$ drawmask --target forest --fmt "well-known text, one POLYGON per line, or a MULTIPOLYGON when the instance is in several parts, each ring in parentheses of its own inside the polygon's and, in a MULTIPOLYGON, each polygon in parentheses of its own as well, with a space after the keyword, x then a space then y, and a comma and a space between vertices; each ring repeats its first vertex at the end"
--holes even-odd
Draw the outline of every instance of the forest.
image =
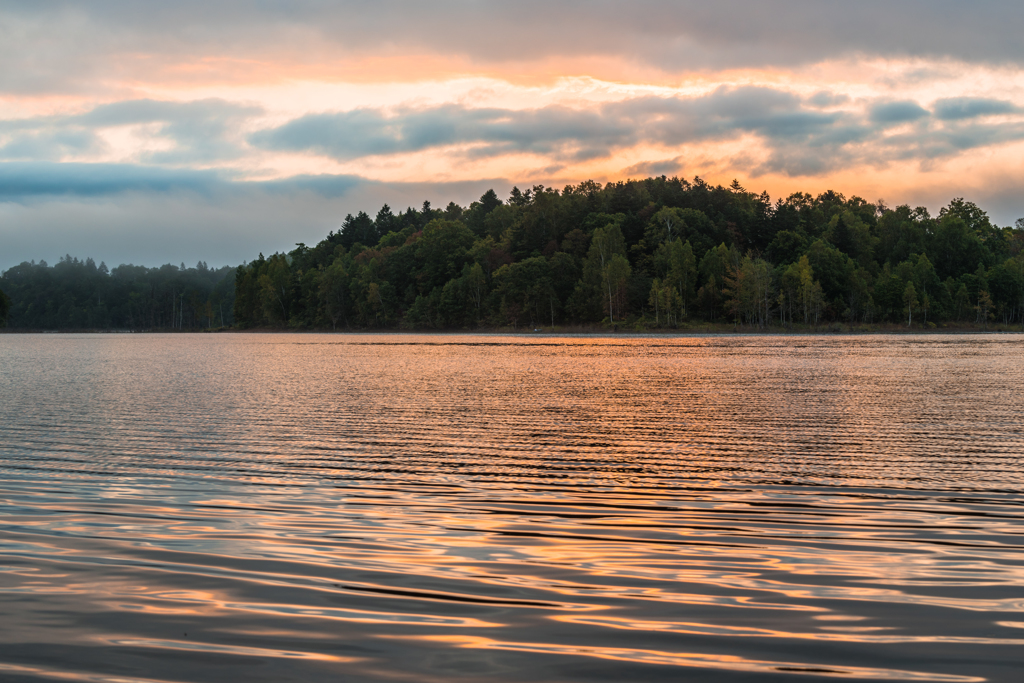
POLYGON ((815 196, 799 192, 778 200, 746 190, 735 181, 728 187, 664 176, 604 184, 588 181, 559 190, 538 185, 502 200, 492 189, 465 208, 453 202, 438 210, 428 203, 395 214, 386 204, 373 217, 360 210, 317 244, 257 258, 236 268, 119 266, 113 269, 67 256, 57 264, 23 263, 0 275, 0 317, 13 329, 284 329, 307 330, 402 329, 431 330, 581 328, 635 329, 816 329, 823 325, 978 328, 1024 325, 1024 218, 1011 227, 995 226, 980 206, 955 198, 933 217, 926 208, 894 207, 830 191, 815 196))
POLYGON ((573 325, 634 329, 685 329, 694 324, 727 324, 749 329, 816 327, 823 324, 892 325, 926 328, 941 325, 976 326, 1024 324, 1024 218, 1013 227, 997 227, 975 203, 955 198, 934 217, 924 208, 890 207, 829 191, 815 197, 801 192, 773 202, 768 195, 749 192, 735 181, 728 187, 664 176, 602 185, 590 181, 558 190, 538 185, 525 191, 514 188, 505 202, 490 190, 466 208, 451 202, 442 210, 427 203, 396 214, 385 204, 373 218, 363 211, 349 216, 318 244, 258 258, 236 270, 234 323, 241 328, 337 329, 532 329, 573 325))
POLYGON ((192 268, 167 264, 156 269, 124 264, 110 269, 102 262, 97 266, 91 257, 83 260, 66 255, 51 267, 45 261, 23 263, 4 272, 0 278, 0 322, 5 322, 10 329, 42 330, 107 329, 139 330, 162 329, 196 330, 225 327, 233 324, 234 267, 211 269, 202 261, 192 268))

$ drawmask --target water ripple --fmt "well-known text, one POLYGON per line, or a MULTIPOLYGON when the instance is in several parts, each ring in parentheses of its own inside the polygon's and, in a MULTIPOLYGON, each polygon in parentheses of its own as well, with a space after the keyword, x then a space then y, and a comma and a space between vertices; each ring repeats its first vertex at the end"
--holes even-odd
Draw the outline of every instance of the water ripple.
POLYGON ((395 681, 702 680, 742 681, 829 678, 911 681, 1016 681, 1024 661, 1024 401, 1022 336, 618 338, 567 337, 251 335, 0 335, 0 594, 7 619, 0 621, 0 679, 102 682, 389 680, 395 681))

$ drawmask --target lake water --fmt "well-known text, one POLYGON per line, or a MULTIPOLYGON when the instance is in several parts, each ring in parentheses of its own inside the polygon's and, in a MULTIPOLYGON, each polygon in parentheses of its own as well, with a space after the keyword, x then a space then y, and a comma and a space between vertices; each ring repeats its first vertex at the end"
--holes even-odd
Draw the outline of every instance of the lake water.
POLYGON ((5 335, 0 343, 0 681, 137 681, 782 681, 786 680, 1019 681, 1024 658, 1024 336, 938 336, 606 338, 229 334, 225 335, 5 335))

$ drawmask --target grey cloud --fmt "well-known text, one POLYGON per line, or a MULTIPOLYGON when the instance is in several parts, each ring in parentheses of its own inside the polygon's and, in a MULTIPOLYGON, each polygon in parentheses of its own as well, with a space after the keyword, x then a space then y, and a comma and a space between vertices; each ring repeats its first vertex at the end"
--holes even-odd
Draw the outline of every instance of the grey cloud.
POLYGON ((0 146, 0 160, 47 160, 56 161, 68 154, 79 154, 102 151, 105 145, 93 132, 85 130, 66 130, 33 131, 13 136, 11 140, 0 146))
POLYGON ((213 99, 189 102, 170 102, 151 100, 131 100, 102 105, 80 115, 42 117, 31 119, 0 121, 0 134, 6 133, 11 139, 0 148, 0 159, 56 160, 67 154, 102 150, 105 146, 95 132, 104 128, 152 123, 155 127, 153 135, 173 142, 172 149, 143 153, 139 160, 150 164, 187 164, 236 159, 245 152, 238 130, 247 119, 262 113, 260 108, 213 99))
POLYGON ((1024 4, 1007 0, 904 0, 898 3, 870 0, 853 3, 837 0, 720 0, 712 4, 695 0, 565 0, 559 1, 523 0, 511 11, 507 3, 494 0, 389 0, 337 3, 309 0, 286 2, 210 2, 140 3, 127 0, 96 0, 87 4, 7 2, 0 23, 1 89, 10 91, 73 90, 96 88, 120 73, 142 73, 168 58, 213 55, 265 60, 280 57, 308 64, 321 64, 326 53, 335 56, 363 52, 456 53, 478 62, 519 61, 556 56, 616 56, 668 70, 798 65, 854 56, 930 58, 994 64, 1022 64, 1018 27, 1024 22, 1024 4))
POLYGON ((655 177, 665 175, 669 176, 677 174, 685 168, 681 157, 675 157, 677 158, 655 161, 642 162, 625 168, 622 172, 625 176, 633 178, 642 177, 655 177))
MULTIPOLYGON (((335 114, 313 114, 290 122, 276 129, 253 134, 250 139, 253 144, 267 149, 311 151, 341 159, 350 159, 368 155, 408 152, 451 143, 456 141, 453 113, 459 108, 451 106, 438 108, 425 112, 414 112, 389 120, 378 110, 358 110, 335 114)), ((479 113, 470 118, 481 118, 479 113)))
POLYGON ((485 143, 485 148, 470 153, 474 156, 492 156, 514 151, 553 152, 570 144, 585 145, 591 149, 580 152, 579 156, 603 155, 610 146, 635 133, 596 112, 580 112, 560 107, 521 111, 488 108, 468 109, 455 104, 418 110, 402 109, 390 116, 381 110, 361 109, 343 113, 307 115, 277 128, 256 133, 249 138, 253 145, 271 150, 310 151, 347 161, 362 156, 414 152, 436 147, 472 143, 485 143))
POLYGON ((267 193, 286 194, 299 192, 312 193, 325 198, 336 198, 345 196, 355 188, 369 182, 359 176, 331 174, 321 174, 319 175, 303 175, 270 181, 248 182, 247 186, 259 188, 267 193))
POLYGON ((52 263, 66 253, 85 258, 90 256, 109 265, 132 263, 149 266, 203 260, 213 265, 234 265, 254 258, 259 252, 290 251, 298 241, 313 245, 339 226, 346 214, 363 210, 373 213, 385 202, 396 209, 420 206, 425 198, 440 207, 452 200, 466 206, 490 187, 505 197, 512 184, 499 178, 457 183, 380 183, 350 176, 312 176, 269 182, 242 182, 200 174, 177 174, 149 184, 131 182, 134 168, 115 169, 83 165, 62 171, 50 165, 0 164, 0 272, 23 261, 44 259, 52 263), (7 184, 9 179, 26 178, 20 187, 7 184), (89 182, 89 176, 104 176, 104 183, 89 182))
POLYGON ((157 136, 173 140, 175 147, 170 150, 147 153, 142 160, 150 163, 165 164, 179 164, 231 159, 239 157, 244 151, 236 139, 239 126, 247 119, 263 112, 262 108, 237 104, 215 99, 188 102, 170 102, 151 100, 124 101, 100 106, 83 115, 69 119, 66 124, 90 127, 102 127, 141 124, 158 124, 157 136))
POLYGON ((1020 113, 1021 108, 1008 101, 1002 100, 979 98, 957 97, 959 98, 946 98, 938 100, 933 104, 936 117, 942 120, 960 120, 992 115, 1020 113))
POLYGON ((96 164, 24 162, 0 163, 0 201, 24 201, 35 197, 61 195, 88 197, 106 196, 128 192, 156 192, 161 193, 185 191, 208 195, 229 181, 221 175, 212 171, 174 170, 125 164, 96 164))
MULTIPOLYGON (((289 250, 296 241, 314 243, 339 225, 344 215, 365 207, 367 194, 383 193, 395 207, 404 193, 384 191, 379 185, 353 176, 303 176, 267 182, 246 182, 213 171, 171 170, 126 164, 0 163, 0 271, 26 260, 45 259, 52 262, 65 253, 105 260, 110 266, 121 263, 155 265, 203 260, 213 264, 235 264, 254 258, 259 251, 289 250)), ((419 206, 424 188, 417 186, 419 199, 411 204, 419 206)), ((448 195, 437 193, 438 202, 448 195)))
POLYGON ((771 148, 796 145, 818 154, 870 139, 879 128, 848 112, 823 112, 806 108, 794 94, 765 87, 721 88, 704 96, 692 98, 643 97, 597 106, 589 110, 548 107, 532 110, 473 109, 452 105, 415 110, 405 109, 392 113, 368 109, 332 114, 309 115, 250 137, 252 145, 278 151, 312 152, 345 161, 363 156, 416 152, 449 145, 469 145, 468 155, 477 158, 519 152, 537 152, 561 163, 604 157, 617 150, 644 142, 675 146, 683 144, 729 140, 744 134, 759 135, 771 148))
POLYGON ((816 93, 807 99, 807 103, 813 106, 822 108, 826 107, 842 105, 850 101, 849 96, 844 94, 831 92, 832 91, 823 90, 816 93))
POLYGON ((213 200, 257 190, 270 194, 309 192, 327 198, 340 197, 364 181, 356 176, 340 175, 300 175, 272 181, 245 181, 223 171, 170 169, 132 164, 9 162, 0 164, 0 202, 28 202, 60 196, 88 198, 111 198, 133 193, 178 194, 187 193, 213 200))
POLYGON ((202 121, 224 121, 262 113, 262 108, 235 104, 224 100, 210 99, 187 102, 178 102, 144 99, 121 101, 98 106, 86 113, 71 117, 67 120, 89 126, 114 126, 144 123, 189 120, 202 121))
MULTIPOLYGON (((794 94, 763 87, 744 87, 740 88, 721 88, 709 95, 691 100, 673 100, 675 120, 688 119, 697 134, 695 139, 705 138, 720 139, 732 137, 739 131, 757 133, 767 138, 792 141, 812 139, 822 133, 845 125, 845 115, 838 113, 823 113, 804 109, 794 94)), ((666 126, 669 133, 664 142, 671 144, 674 131, 671 125, 666 126)))
POLYGON ((886 142, 886 147, 880 150, 886 159, 918 159, 924 161, 940 159, 975 148, 1024 140, 1024 124, 1016 123, 1005 125, 969 124, 951 126, 889 138, 886 142))
POLYGON ((873 106, 870 111, 870 118, 874 123, 889 124, 897 124, 915 121, 929 116, 929 112, 914 101, 893 101, 879 103, 873 106))
POLYGON ((207 261, 211 266, 234 265, 255 258, 258 253, 292 249, 295 242, 315 243, 337 226, 347 211, 355 211, 355 207, 311 193, 280 194, 255 191, 221 197, 215 202, 199 195, 144 192, 115 197, 67 197, 27 203, 0 202, 0 272, 23 261, 44 259, 52 263, 65 253, 104 261, 110 266, 125 263, 153 266, 169 263, 207 261))
MULTIPOLYGON (((255 149, 316 154, 347 162, 371 155, 393 155, 458 146, 465 157, 476 159, 531 152, 547 158, 550 166, 607 157, 615 151, 647 142, 672 147, 687 144, 733 140, 745 135, 757 136, 768 151, 768 161, 753 173, 776 172, 805 176, 840 164, 877 163, 908 159, 934 160, 976 147, 1022 139, 1019 120, 994 122, 978 118, 990 113, 1016 111, 1010 103, 997 100, 948 99, 935 102, 935 115, 913 101, 876 102, 863 111, 852 103, 842 108, 820 109, 815 102, 774 87, 723 87, 699 97, 640 97, 577 109, 557 105, 528 110, 473 108, 455 104, 419 108, 367 109, 307 115, 242 138, 239 132, 261 109, 214 100, 180 103, 140 100, 109 104, 75 116, 0 122, 0 159, 32 161, 55 160, 71 152, 101 149, 102 141, 95 133, 109 126, 150 124, 158 137, 173 141, 173 150, 141 155, 139 175, 126 172, 110 186, 185 187, 197 177, 160 168, 239 158, 255 149), (913 129, 894 136, 887 134, 894 125, 914 121, 913 129)), ((132 167, 97 167, 99 174, 69 192, 107 192, 107 176, 132 167)), ((231 177, 213 173, 195 184, 198 189, 231 177)), ((52 185, 62 172, 56 170, 46 176, 52 185)), ((5 177, 8 186, 28 180, 5 177)))
MULTIPOLYGON (((465 206, 491 187, 504 198, 514 183, 500 178, 456 183, 380 183, 357 178, 322 176, 270 183, 231 182, 223 179, 207 192, 149 190, 138 185, 126 192, 123 187, 106 195, 81 192, 57 196, 39 194, 48 186, 37 178, 32 184, 37 194, 20 201, 0 201, 0 272, 25 260, 45 259, 52 263, 66 253, 114 265, 124 263, 152 266, 169 263, 206 261, 212 265, 235 265, 263 253, 290 250, 296 242, 315 244, 331 230, 337 229, 346 214, 362 210, 372 214, 385 202, 397 210, 407 206, 417 207, 427 198, 435 207, 453 201, 465 206)), ((927 205, 934 213, 954 196, 964 196, 986 208, 996 223, 1007 226, 1023 214, 1018 178, 1008 177, 997 183, 981 180, 983 191, 972 190, 957 179, 950 185, 931 182, 900 197, 885 197, 893 204, 927 205)), ((22 164, 21 168, 1 176, 32 175, 22 164)), ((537 178, 535 182, 558 187, 558 179, 537 178)), ((77 174, 86 177, 95 169, 81 167, 77 174)), ((192 188, 196 182, 181 182, 173 187, 192 188)), ((40 167, 33 175, 44 175, 47 169, 40 167)), ((796 183, 790 190, 807 190, 796 183)), ((650 171, 640 168, 638 176, 650 171)))
MULTIPOLYGON (((276 128, 262 131, 249 138, 253 145, 280 151, 312 152, 347 161, 364 156, 414 152, 452 145, 469 145, 469 155, 477 158, 519 152, 538 152, 562 163, 602 157, 642 142, 674 146, 690 143, 725 141, 750 133, 761 139, 768 150, 767 162, 751 170, 755 174, 775 172, 797 176, 815 174, 846 164, 882 164, 896 160, 918 159, 925 162, 987 145, 1024 139, 1024 131, 1018 123, 968 125, 936 117, 914 101, 875 102, 863 115, 854 110, 823 111, 791 93, 771 88, 750 86, 737 88, 722 87, 702 97, 640 97, 579 111, 555 106, 531 110, 472 109, 456 105, 394 111, 370 110, 305 116, 276 128), (895 124, 917 122, 912 131, 894 136, 885 135, 895 124)), ((989 101, 936 105, 939 113, 991 111, 998 108, 989 101)), ((672 172, 670 162, 654 162, 625 169, 628 174, 672 172)))
POLYGON ((841 134, 820 136, 813 145, 786 145, 768 144, 770 152, 769 161, 756 172, 777 172, 794 176, 818 174, 829 170, 860 165, 883 166, 892 161, 917 161, 925 166, 970 150, 1003 143, 1011 143, 1024 140, 1024 123, 1016 122, 999 125, 991 125, 972 123, 953 124, 922 119, 912 130, 896 135, 881 135, 889 123, 883 123, 875 130, 849 144, 843 142, 841 134))

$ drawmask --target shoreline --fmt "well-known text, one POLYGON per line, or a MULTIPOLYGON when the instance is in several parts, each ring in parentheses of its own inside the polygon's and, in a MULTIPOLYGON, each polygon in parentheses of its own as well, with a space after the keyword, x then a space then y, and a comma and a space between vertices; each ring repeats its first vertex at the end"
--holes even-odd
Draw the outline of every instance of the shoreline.
POLYGON ((670 338, 697 337, 787 336, 798 337, 870 336, 875 335, 897 336, 976 335, 1024 334, 1024 327, 1013 325, 1001 325, 985 328, 968 326, 928 327, 904 327, 892 325, 860 325, 852 326, 834 323, 815 327, 784 328, 778 327, 753 328, 710 323, 686 328, 641 328, 626 326, 616 329, 599 326, 561 326, 530 329, 488 328, 439 330, 435 329, 346 329, 342 330, 322 329, 256 328, 243 329, 231 328, 196 329, 191 330, 163 329, 130 330, 122 329, 0 329, 0 335, 139 334, 147 335, 166 334, 203 335, 208 334, 288 334, 369 335, 487 336, 543 337, 603 337, 607 338, 660 337, 670 338))

